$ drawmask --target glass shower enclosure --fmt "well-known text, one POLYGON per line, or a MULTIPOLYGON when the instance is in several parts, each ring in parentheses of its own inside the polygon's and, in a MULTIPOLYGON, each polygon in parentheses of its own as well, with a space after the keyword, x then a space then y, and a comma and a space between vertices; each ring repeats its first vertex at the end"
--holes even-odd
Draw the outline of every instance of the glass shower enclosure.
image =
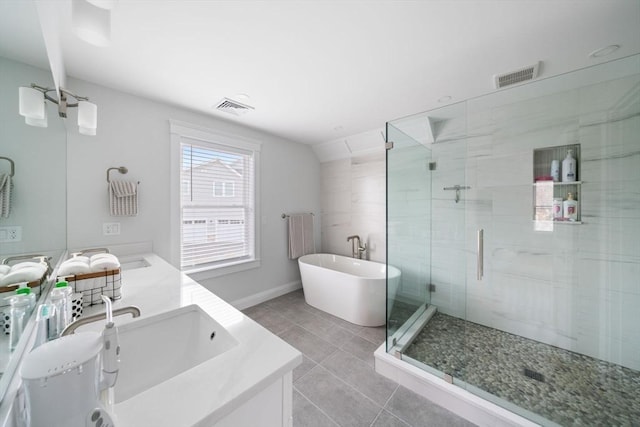
POLYGON ((548 79, 542 79, 387 123, 387 264, 401 270, 401 282, 388 284, 387 352, 414 366, 542 425, 633 425, 640 417, 640 223, 640 57, 632 56, 548 79))

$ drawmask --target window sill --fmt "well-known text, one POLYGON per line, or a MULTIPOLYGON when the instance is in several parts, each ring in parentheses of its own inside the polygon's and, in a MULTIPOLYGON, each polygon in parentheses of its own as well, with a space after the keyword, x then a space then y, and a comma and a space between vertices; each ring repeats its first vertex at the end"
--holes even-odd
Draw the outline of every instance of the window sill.
POLYGON ((207 267, 185 269, 183 272, 193 279, 197 281, 209 279, 252 269, 260 267, 261 263, 259 259, 255 259, 251 260, 247 260, 207 267))

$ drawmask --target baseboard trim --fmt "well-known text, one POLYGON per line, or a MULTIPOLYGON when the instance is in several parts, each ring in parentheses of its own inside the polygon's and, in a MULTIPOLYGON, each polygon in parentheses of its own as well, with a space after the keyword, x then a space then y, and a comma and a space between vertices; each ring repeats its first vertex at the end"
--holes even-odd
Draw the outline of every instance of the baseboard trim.
POLYGON ((302 284, 300 280, 288 283, 253 295, 230 302, 230 304, 240 311, 269 300, 285 294, 302 288, 302 284))

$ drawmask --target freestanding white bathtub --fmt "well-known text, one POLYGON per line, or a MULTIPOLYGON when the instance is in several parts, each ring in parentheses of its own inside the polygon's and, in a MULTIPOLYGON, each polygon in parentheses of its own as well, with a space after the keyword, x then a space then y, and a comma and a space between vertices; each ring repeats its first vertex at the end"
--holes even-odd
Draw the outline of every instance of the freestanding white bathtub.
MULTIPOLYGON (((385 264, 330 254, 311 254, 303 256, 298 259, 305 299, 308 304, 318 309, 358 325, 371 327, 384 325, 386 320, 386 274, 387 268, 385 264)), ((389 266, 389 283, 390 297, 395 297, 400 280, 401 271, 394 267, 389 266)))

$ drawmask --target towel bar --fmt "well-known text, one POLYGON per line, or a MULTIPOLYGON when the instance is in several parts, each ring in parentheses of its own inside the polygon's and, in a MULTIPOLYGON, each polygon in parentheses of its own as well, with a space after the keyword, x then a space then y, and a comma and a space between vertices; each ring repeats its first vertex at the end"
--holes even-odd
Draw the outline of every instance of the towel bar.
MULTIPOLYGON (((290 217, 290 215, 283 213, 281 215, 282 220, 283 219, 285 219, 290 217)), ((310 215, 315 216, 313 212, 310 212, 310 215)))

